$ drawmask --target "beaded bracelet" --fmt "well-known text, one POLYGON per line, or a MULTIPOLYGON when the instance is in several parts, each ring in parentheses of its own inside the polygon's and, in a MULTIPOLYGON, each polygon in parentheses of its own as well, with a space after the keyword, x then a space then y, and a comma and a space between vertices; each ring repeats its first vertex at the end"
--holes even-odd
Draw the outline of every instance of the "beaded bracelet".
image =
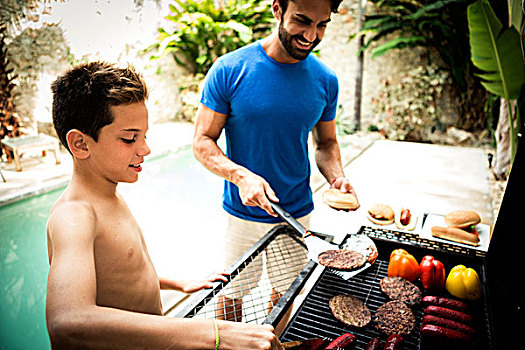
POLYGON ((219 350, 219 342, 220 342, 218 326, 216 320, 214 319, 212 319, 214 325, 215 335, 215 350, 219 350))

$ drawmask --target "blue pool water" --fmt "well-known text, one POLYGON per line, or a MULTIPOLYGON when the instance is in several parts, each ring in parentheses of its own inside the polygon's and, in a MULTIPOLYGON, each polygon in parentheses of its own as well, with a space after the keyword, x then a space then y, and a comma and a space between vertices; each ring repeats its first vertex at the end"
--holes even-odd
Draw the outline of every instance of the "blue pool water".
POLYGON ((0 208, 0 261, 1 265, 0 280, 0 313, 1 317, 0 336, 0 349, 44 349, 49 348, 49 341, 47 335, 45 321, 45 292, 49 267, 47 258, 46 243, 46 229, 47 216, 52 204, 63 190, 57 190, 52 192, 6 206, 0 208))
MULTIPOLYGON (((119 191, 125 198, 143 231, 148 249, 159 275, 170 277, 190 278, 194 276, 209 274, 214 267, 210 262, 219 257, 222 237, 216 233, 221 214, 222 180, 208 171, 193 158, 190 146, 147 161, 137 183, 119 185, 119 191), (188 261, 187 255, 197 246, 208 258, 207 265, 200 269, 197 265, 191 271, 182 269, 180 261, 188 261)), ((64 188, 5 206, 0 208, 0 349, 50 349, 45 320, 45 300, 47 277, 49 269, 46 244, 46 226, 49 210, 62 192, 64 188)))

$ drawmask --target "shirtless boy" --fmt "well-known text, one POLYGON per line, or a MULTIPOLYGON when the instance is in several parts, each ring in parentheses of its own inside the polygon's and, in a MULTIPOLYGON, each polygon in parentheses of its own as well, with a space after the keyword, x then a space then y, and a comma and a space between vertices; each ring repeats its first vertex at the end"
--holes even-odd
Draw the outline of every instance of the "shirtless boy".
POLYGON ((47 230, 48 252, 50 267, 47 291, 46 317, 49 335, 53 348, 167 349, 271 349, 272 342, 277 342, 272 327, 233 322, 163 317, 159 288, 174 289, 189 293, 211 286, 212 281, 226 279, 218 273, 205 281, 175 281, 158 278, 146 247, 142 233, 126 204, 116 189, 119 182, 136 182, 145 158, 150 152, 146 140, 148 125, 148 112, 145 104, 147 89, 142 78, 132 67, 121 68, 102 62, 78 65, 58 78, 52 85, 53 97, 53 121, 60 140, 73 156, 73 173, 70 183, 50 211, 47 230))

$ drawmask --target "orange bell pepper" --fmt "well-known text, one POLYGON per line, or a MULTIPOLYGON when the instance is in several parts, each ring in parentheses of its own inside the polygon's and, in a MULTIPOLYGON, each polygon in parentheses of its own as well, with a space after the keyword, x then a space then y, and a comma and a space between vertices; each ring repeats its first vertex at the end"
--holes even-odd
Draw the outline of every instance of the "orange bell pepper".
POLYGON ((404 278, 409 281, 415 281, 419 276, 419 265, 417 261, 413 256, 403 249, 397 249, 391 252, 388 269, 388 277, 397 276, 404 278))

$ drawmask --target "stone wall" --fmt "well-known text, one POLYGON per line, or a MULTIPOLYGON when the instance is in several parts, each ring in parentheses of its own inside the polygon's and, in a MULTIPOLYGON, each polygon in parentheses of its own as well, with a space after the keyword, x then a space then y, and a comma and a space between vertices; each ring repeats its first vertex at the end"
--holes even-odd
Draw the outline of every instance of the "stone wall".
POLYGON ((63 36, 62 29, 55 25, 36 28, 28 27, 15 37, 8 46, 8 53, 12 67, 18 76, 16 80, 17 86, 15 90, 15 104, 17 112, 21 118, 21 124, 27 132, 36 127, 38 116, 35 115, 35 110, 39 93, 39 89, 38 82, 43 75, 57 75, 68 63, 68 48, 63 36))

